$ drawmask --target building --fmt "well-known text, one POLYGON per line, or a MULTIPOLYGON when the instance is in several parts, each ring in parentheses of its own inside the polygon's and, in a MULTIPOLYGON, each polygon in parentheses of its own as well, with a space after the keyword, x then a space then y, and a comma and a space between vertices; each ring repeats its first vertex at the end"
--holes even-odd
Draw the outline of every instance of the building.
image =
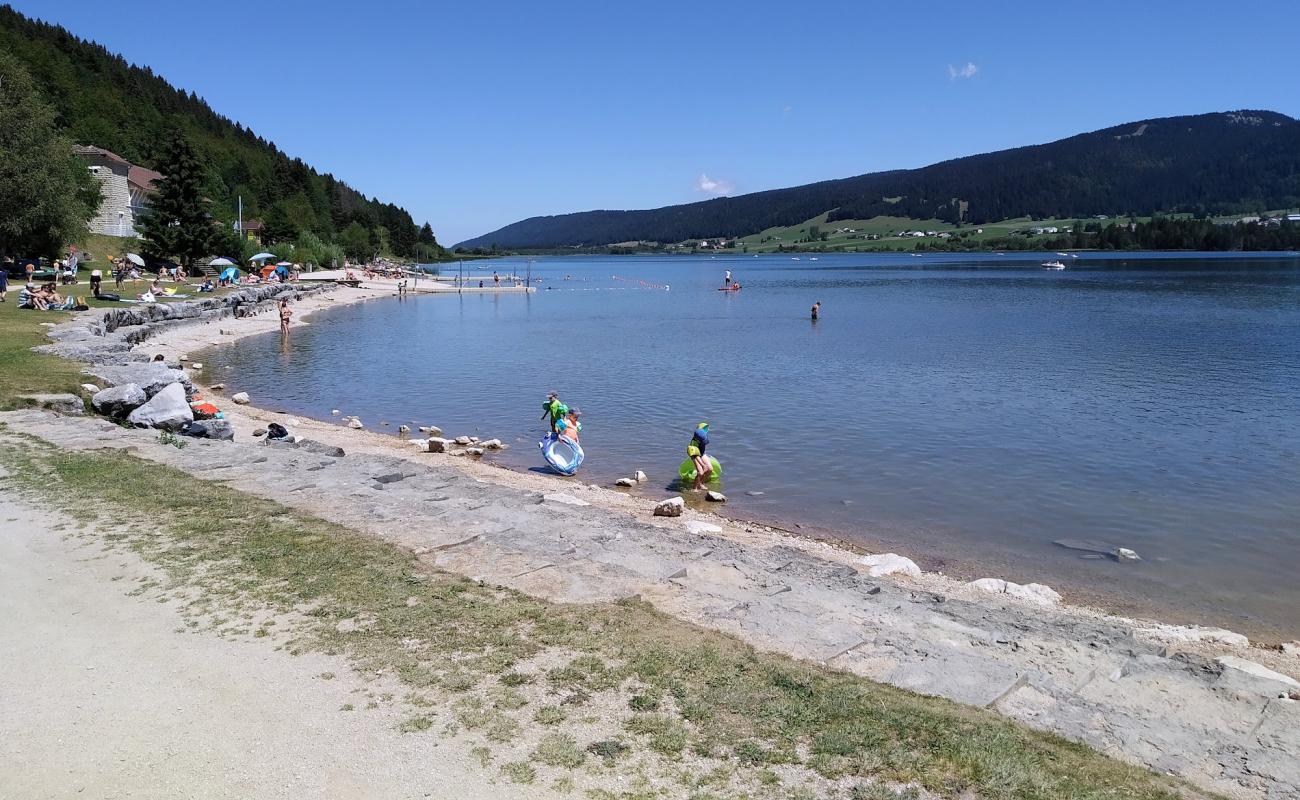
POLYGON ((101 203, 96 215, 88 225, 92 232, 113 236, 128 237, 137 235, 137 225, 148 210, 151 197, 156 191, 158 182, 163 176, 158 172, 133 164, 108 150, 92 146, 74 146, 74 152, 88 162, 88 169, 100 183, 101 203))

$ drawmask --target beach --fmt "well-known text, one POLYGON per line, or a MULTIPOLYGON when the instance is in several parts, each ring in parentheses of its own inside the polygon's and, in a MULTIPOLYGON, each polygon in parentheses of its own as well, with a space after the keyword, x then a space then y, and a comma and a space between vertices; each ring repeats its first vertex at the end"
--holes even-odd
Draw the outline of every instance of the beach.
MULTIPOLYGON (((1250 645, 1246 637, 1228 631, 1122 618, 1056 601, 1049 594, 994 584, 993 592, 944 575, 921 572, 902 560, 864 557, 863 552, 691 508, 677 519, 653 516, 654 500, 540 473, 518 473, 467 457, 421 452, 417 441, 284 414, 229 401, 242 388, 229 380, 223 389, 206 391, 234 426, 235 442, 193 441, 183 448, 170 446, 148 431, 123 430, 107 422, 23 410, 0 415, 5 424, 68 451, 128 447, 136 456, 329 520, 401 547, 431 566, 558 603, 646 602, 680 620, 739 637, 757 647, 927 694, 981 707, 1235 797, 1281 797, 1279 787, 1300 785, 1293 756, 1300 744, 1287 682, 1300 674, 1300 654, 1250 645), (275 421, 305 442, 268 443, 253 434, 275 421)), ((185 365, 198 388, 206 384, 192 357, 206 347, 225 347, 278 326, 278 319, 268 312, 252 317, 172 326, 134 346, 139 354, 185 365)), ((310 325, 313 311, 392 296, 390 286, 359 289, 339 287, 295 302, 294 328, 310 325)))

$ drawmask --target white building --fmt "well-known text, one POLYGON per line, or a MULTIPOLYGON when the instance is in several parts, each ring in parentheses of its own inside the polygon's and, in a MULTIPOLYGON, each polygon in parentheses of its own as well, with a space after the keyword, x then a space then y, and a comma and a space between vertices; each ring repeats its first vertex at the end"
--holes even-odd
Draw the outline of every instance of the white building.
POLYGON ((156 190, 156 182, 163 177, 160 173, 133 164, 112 152, 93 146, 75 146, 74 151, 88 162, 88 169, 100 182, 102 203, 88 226, 92 232, 113 236, 128 237, 137 235, 136 225, 148 209, 150 197, 156 190))

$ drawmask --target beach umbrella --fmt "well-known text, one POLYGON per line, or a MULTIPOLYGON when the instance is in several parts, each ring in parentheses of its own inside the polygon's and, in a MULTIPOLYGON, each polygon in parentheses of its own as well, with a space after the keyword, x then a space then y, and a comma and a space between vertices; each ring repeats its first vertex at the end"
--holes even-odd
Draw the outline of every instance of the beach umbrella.
POLYGON ((225 257, 218 257, 209 262, 209 266, 218 267, 228 267, 235 266, 235 262, 225 257))
POLYGON ((291 262, 281 261, 276 264, 276 266, 281 267, 288 267, 292 266, 291 262))
POLYGON ((232 266, 227 268, 219 275, 219 280, 228 281, 238 280, 239 276, 239 271, 237 267, 232 266))
POLYGON ((141 267, 145 266, 145 260, 140 255, 133 253, 127 253, 126 258, 132 263, 141 267))
POLYGON ((258 262, 274 258, 276 257, 273 253, 263 252, 253 256, 249 260, 254 262, 258 262))

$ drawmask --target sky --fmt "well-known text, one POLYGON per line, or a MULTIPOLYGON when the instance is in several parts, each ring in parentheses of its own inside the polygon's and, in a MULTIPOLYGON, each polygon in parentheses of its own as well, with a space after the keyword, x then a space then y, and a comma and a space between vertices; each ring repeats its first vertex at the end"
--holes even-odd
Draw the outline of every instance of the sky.
POLYGON ((713 0, 639 2, 409 2, 405 0, 272 0, 193 3, 170 0, 8 0, 20 12, 65 26, 206 99, 217 112, 240 122, 323 172, 331 172, 366 194, 404 206, 447 246, 526 217, 596 209, 648 208, 931 163, 953 157, 1041 142, 1145 118, 1248 108, 1300 116, 1299 3, 1227 4, 1197 0, 1064 4, 1036 2, 736 2, 713 0))

